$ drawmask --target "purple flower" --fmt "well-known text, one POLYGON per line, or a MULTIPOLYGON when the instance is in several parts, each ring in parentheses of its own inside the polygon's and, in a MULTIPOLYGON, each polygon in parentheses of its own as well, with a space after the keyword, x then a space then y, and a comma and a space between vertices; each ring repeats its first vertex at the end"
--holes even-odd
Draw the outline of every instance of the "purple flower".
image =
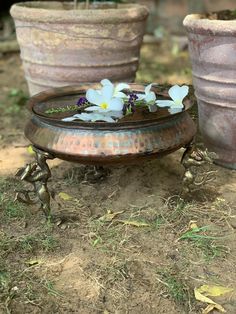
POLYGON ((129 96, 129 100, 134 101, 138 99, 138 97, 135 93, 131 93, 129 96))
POLYGON ((80 106, 84 106, 84 105, 88 104, 88 99, 87 101, 86 97, 80 97, 76 104, 76 105, 80 107, 80 106))
POLYGON ((132 112, 136 111, 135 110, 135 102, 138 98, 139 97, 135 94, 133 93, 132 92, 129 96, 127 107, 128 110, 132 112))

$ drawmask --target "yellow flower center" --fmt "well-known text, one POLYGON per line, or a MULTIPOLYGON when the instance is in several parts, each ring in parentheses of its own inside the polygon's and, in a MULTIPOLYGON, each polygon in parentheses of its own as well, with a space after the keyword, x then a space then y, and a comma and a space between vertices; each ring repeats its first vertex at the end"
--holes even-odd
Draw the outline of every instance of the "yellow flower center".
POLYGON ((100 106, 102 109, 107 109, 108 108, 108 104, 104 102, 105 103, 101 103, 100 106))
POLYGON ((175 100, 175 102, 177 105, 181 105, 181 103, 182 103, 180 99, 176 99, 178 100, 175 100))

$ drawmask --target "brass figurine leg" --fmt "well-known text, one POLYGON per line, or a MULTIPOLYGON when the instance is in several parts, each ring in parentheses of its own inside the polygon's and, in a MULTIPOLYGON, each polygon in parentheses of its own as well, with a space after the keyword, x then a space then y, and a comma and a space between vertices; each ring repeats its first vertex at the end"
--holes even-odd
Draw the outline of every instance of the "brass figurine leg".
POLYGON ((207 183, 214 180, 216 171, 212 171, 208 168, 209 169, 202 169, 202 171, 199 171, 199 166, 207 165, 213 164, 213 159, 216 158, 216 154, 208 152, 207 149, 203 151, 198 148, 197 149, 192 141, 185 147, 186 149, 182 157, 181 162, 185 169, 185 172, 183 178, 183 186, 182 195, 186 195, 191 192, 198 190, 202 186, 207 183))
POLYGON ((35 157, 36 161, 26 165, 25 167, 19 169, 16 175, 20 180, 25 181, 33 185, 33 190, 18 191, 15 199, 22 202, 29 204, 35 204, 39 200, 41 204, 41 208, 48 219, 50 216, 50 194, 48 190, 47 184, 48 180, 51 176, 51 172, 47 164, 47 159, 54 159, 54 156, 44 151, 39 150, 35 147, 32 147, 35 153, 35 157), (37 198, 31 199, 31 194, 37 198))

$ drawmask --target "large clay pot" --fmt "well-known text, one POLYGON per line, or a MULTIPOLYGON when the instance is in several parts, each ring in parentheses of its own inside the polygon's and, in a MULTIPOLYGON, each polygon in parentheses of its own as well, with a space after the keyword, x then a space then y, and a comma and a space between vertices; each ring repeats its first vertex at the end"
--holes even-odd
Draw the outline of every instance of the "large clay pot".
POLYGON ((88 82, 97 82, 104 78, 108 78, 114 81, 134 81, 139 61, 140 47, 142 43, 148 11, 144 6, 133 4, 121 4, 115 9, 73 9, 73 3, 41 1, 37 2, 25 2, 14 4, 10 11, 15 22, 17 37, 20 46, 25 74, 31 96, 50 87, 57 87, 88 82))
POLYGON ((199 118, 200 130, 203 136, 203 139, 207 147, 218 155, 217 163, 228 168, 236 169, 236 53, 236 21, 210 20, 201 15, 188 15, 183 22, 188 32, 189 44, 189 48, 192 64, 193 81, 199 108, 199 118))
POLYGON ((205 8, 207 12, 209 12, 221 10, 235 10, 236 8, 236 1, 234 0, 205 0, 205 8))

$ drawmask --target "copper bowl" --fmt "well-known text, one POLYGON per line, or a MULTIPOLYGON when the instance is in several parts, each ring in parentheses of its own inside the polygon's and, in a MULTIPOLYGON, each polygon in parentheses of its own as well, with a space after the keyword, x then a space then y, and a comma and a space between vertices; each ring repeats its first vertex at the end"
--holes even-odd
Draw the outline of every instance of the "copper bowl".
MULTIPOLYGON (((59 113, 52 115, 45 114, 45 111, 51 108, 60 107, 67 105, 75 105, 78 98, 85 94, 87 87, 96 87, 93 85, 72 86, 47 90, 32 97, 28 103, 28 107, 31 113, 31 119, 27 124, 25 130, 25 134, 32 144, 38 148, 48 152, 60 159, 87 164, 104 165, 122 163, 132 163, 139 162, 139 160, 160 157, 175 151, 191 142, 196 132, 196 127, 187 111, 191 108, 192 104, 190 100, 186 99, 184 103, 185 107, 182 112, 172 115, 165 109, 161 109, 155 114, 148 114, 142 117, 138 117, 134 120, 122 120, 116 123, 96 122, 95 123, 78 121, 68 122, 61 121, 62 117, 68 116, 74 114, 73 112, 63 114, 59 113)), ((166 91, 159 87, 152 88, 160 99, 169 97, 166 91)), ((134 92, 143 92, 146 85, 134 84, 130 84, 134 92)))

